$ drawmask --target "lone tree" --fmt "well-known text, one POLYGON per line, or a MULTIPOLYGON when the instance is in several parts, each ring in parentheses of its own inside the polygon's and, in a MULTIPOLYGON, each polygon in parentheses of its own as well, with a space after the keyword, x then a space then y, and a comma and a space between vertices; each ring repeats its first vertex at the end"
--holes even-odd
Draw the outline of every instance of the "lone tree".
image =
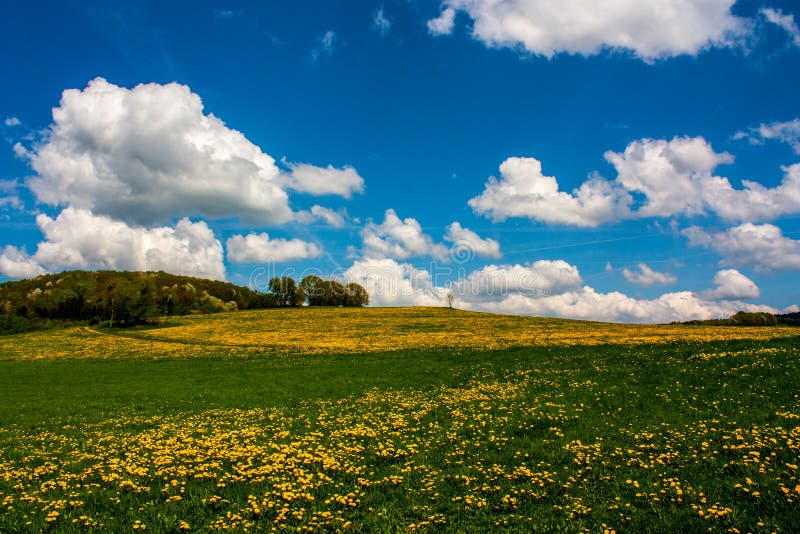
POLYGON ((452 293, 448 293, 446 297, 447 302, 450 309, 452 309, 455 298, 453 294, 452 293))

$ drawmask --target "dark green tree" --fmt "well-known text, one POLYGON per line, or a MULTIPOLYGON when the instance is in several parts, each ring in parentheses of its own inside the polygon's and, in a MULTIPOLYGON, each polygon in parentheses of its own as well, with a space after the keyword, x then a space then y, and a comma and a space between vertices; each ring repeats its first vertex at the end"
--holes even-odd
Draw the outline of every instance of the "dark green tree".
POLYGON ((128 326, 145 323, 158 313, 155 297, 155 288, 151 280, 126 280, 122 279, 114 288, 111 297, 111 313, 110 326, 128 326))
POLYGON ((778 324, 778 321, 775 315, 764 312, 749 312, 739 311, 728 319, 729 324, 736 326, 774 326, 778 324))
POLYGON ((280 278, 274 276, 269 282, 269 288, 275 299, 280 307, 296 306, 296 293, 299 291, 297 285, 294 279, 290 277, 285 276, 280 278))
POLYGON ((368 305, 369 301, 369 294, 362 286, 354 282, 352 282, 346 285, 346 299, 345 306, 359 307, 368 305))
POLYGON ((309 305, 314 306, 321 305, 322 289, 323 280, 319 277, 315 275, 307 275, 301 280, 300 287, 309 305))

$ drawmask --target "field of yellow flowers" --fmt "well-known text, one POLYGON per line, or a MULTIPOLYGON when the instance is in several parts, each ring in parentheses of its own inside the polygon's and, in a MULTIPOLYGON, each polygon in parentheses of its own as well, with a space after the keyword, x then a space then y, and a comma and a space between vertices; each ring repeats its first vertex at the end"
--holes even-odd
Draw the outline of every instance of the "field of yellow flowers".
POLYGON ((171 319, 160 328, 109 332, 82 328, 0 337, 0 532, 129 531, 443 531, 800 532, 800 341, 798 329, 612 325, 411 308, 282 310, 171 319))
POLYGON ((208 354, 210 350, 220 350, 222 354, 248 356, 267 354, 362 354, 407 349, 419 350, 486 351, 528 346, 553 346, 666 343, 680 341, 713 341, 743 339, 768 339, 784 336, 797 336, 797 330, 768 327, 730 327, 691 325, 633 325, 498 315, 437 308, 301 308, 273 309, 165 318, 160 328, 141 330, 116 330, 110 333, 79 326, 67 331, 36 332, 19 336, 0 337, 0 359, 118 358, 190 357, 208 354))

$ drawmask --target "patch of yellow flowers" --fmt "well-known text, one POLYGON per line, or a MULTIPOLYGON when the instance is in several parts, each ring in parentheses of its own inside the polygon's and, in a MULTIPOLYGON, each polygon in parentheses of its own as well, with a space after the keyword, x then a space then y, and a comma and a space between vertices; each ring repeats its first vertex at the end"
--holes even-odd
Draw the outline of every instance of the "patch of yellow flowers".
MULTIPOLYGON (((123 416, 78 428, 68 424, 50 431, 0 427, 0 450, 14 450, 0 457, 0 519, 24 529, 38 529, 48 524, 104 530, 127 513, 132 530, 192 529, 237 530, 273 528, 307 531, 347 530, 367 514, 397 522, 382 505, 386 495, 413 497, 413 504, 403 514, 407 531, 441 527, 474 514, 491 514, 497 527, 521 526, 533 519, 524 513, 534 503, 544 506, 570 526, 594 513, 597 505, 623 529, 636 508, 674 510, 685 506, 714 528, 729 526, 739 501, 713 502, 692 483, 686 468, 717 465, 735 481, 742 499, 776 498, 791 506, 800 500, 797 464, 785 461, 800 455, 800 428, 775 425, 741 428, 733 421, 703 420, 684 425, 659 424, 648 431, 633 432, 622 426, 615 430, 626 445, 610 446, 600 437, 589 440, 569 439, 551 431, 572 423, 580 424, 584 404, 563 401, 560 390, 547 391, 547 378, 521 370, 497 380, 487 375, 460 388, 442 387, 431 391, 375 390, 339 401, 303 402, 299 407, 243 410, 208 410, 197 413, 149 417, 123 416), (517 440, 531 435, 556 453, 547 459, 529 453, 517 440), (593 484, 619 485, 612 502, 595 500, 593 484), (164 515, 174 517, 172 526, 152 523, 164 515), (703 441, 707 445, 698 449, 686 445, 703 441), (500 462, 492 459, 514 450, 500 462), (629 479, 617 479, 615 473, 626 473, 629 479)), ((603 394, 594 384, 582 385, 596 396, 603 394)))

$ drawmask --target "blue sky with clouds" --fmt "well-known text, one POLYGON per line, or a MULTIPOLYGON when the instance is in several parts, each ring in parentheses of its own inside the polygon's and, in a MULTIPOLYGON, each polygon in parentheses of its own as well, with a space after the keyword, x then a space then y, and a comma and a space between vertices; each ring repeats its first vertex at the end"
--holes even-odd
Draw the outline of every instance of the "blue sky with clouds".
POLYGON ((0 278, 13 279, 74 268, 164 270, 258 284, 267 272, 293 270, 297 278, 310 269, 367 285, 376 305, 441 305, 449 291, 461 307, 489 311, 646 322, 721 316, 740 309, 785 310, 800 302, 800 66, 800 7, 789 1, 622 0, 550 2, 542 0, 447 0, 440 2, 389 0, 382 2, 198 2, 194 3, 102 2, 27 3, 7 7, 0 29, 7 81, 0 86, 0 229, 0 278))

